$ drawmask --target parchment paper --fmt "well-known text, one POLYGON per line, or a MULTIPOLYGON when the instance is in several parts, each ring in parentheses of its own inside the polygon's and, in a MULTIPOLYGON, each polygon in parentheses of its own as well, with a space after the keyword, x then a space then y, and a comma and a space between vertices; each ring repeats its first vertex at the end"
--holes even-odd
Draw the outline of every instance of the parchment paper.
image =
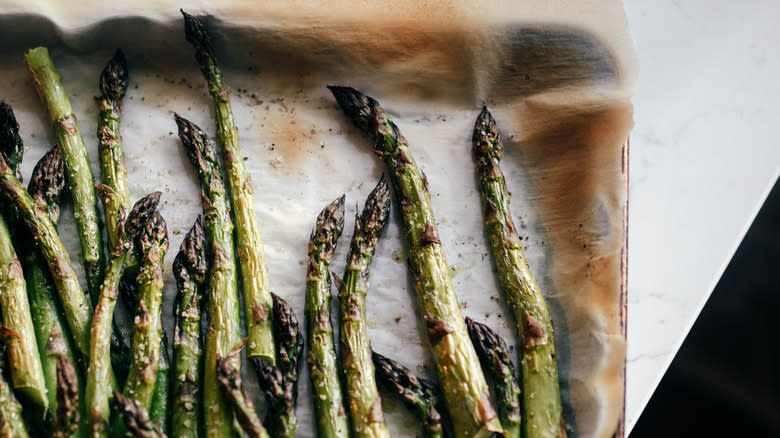
MULTIPOLYGON (((314 2, 273 0, 264 2, 230 1, 213 7, 197 1, 185 7, 190 13, 206 15, 232 97, 247 167, 253 177, 256 205, 273 290, 288 300, 303 318, 306 244, 318 210, 345 192, 350 212, 332 269, 342 273, 355 213, 384 169, 371 152, 371 141, 347 122, 324 85, 351 85, 378 99, 408 139, 416 159, 428 176, 439 229, 464 314, 495 327, 514 346, 514 321, 497 288, 484 233, 470 142, 474 121, 482 104, 488 105, 498 121, 507 149, 502 163, 529 263, 546 296, 554 318, 567 427, 573 437, 607 437, 614 434, 623 405, 624 338, 620 334, 620 253, 624 239, 621 217, 626 195, 621 172, 621 150, 632 122, 631 97, 637 71, 621 1, 418 2, 414 1, 349 2, 325 0, 314 2)), ((175 111, 215 135, 212 105, 189 44, 185 42, 178 6, 150 0, 119 5, 102 2, 6 2, 0 10, 0 97, 14 106, 28 150, 23 167, 25 178, 54 137, 23 62, 23 51, 38 45, 48 45, 77 114, 95 175, 99 179, 95 130, 98 74, 117 46, 128 56, 131 84, 123 105, 122 128, 132 200, 154 190, 163 190, 163 211, 171 234, 171 250, 166 259, 165 324, 171 334, 174 287, 169 268, 183 235, 201 211, 197 179, 177 139, 172 115, 175 111)), ((407 277, 398 213, 394 212, 374 259, 368 305, 369 334, 375 349, 432 378, 433 369, 407 277)), ((382 400, 394 436, 413 436, 420 432, 413 418, 392 397, 382 400)), ((303 371, 298 408, 299 437, 313 437, 308 372, 303 371)), ((75 261, 80 257, 72 213, 66 208, 59 230, 75 261)))

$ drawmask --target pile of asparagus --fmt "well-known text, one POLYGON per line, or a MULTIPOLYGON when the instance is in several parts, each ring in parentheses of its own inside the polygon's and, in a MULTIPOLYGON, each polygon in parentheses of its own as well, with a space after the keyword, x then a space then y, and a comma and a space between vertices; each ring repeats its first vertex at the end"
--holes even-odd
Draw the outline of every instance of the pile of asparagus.
MULTIPOLYGON (((4 348, 0 376, 0 435, 5 436, 48 436, 231 437, 246 433, 254 437, 295 437, 297 425, 295 409, 304 342, 294 310, 280 297, 271 293, 255 211, 252 184, 243 161, 228 91, 214 56, 208 32, 200 20, 182 11, 186 34, 213 98, 219 142, 215 148, 205 131, 178 114, 174 115, 180 141, 199 178, 203 211, 185 237, 172 265, 177 290, 172 362, 162 324, 163 263, 170 244, 159 192, 150 193, 131 204, 120 134, 121 104, 128 85, 128 68, 120 49, 107 64, 99 79, 97 142, 102 182, 95 185, 83 138, 65 89, 46 48, 31 49, 24 58, 51 121, 57 142, 38 162, 25 188, 19 170, 24 148, 12 107, 0 102, 0 192, 5 200, 0 209, 0 339, 4 348), (61 196, 70 192, 80 239, 85 289, 57 230, 61 196), (241 368, 244 347, 267 403, 266 416, 262 420, 243 384, 241 368), (121 299, 134 310, 133 326, 124 331, 114 319, 114 310, 121 299), (247 335, 242 338, 241 299, 247 335)), ((461 315, 430 201, 428 181, 413 159, 409 143, 375 100, 349 87, 329 87, 347 117, 374 140, 374 151, 386 164, 388 177, 382 176, 357 215, 343 276, 330 273, 330 264, 344 226, 345 196, 339 197, 318 214, 309 242, 305 290, 305 324, 309 347, 307 353, 317 437, 389 437, 378 387, 394 394, 417 416, 425 437, 565 437, 562 415, 552 323, 543 297, 531 274, 509 211, 509 195, 499 165, 503 149, 495 121, 485 108, 478 117, 473 136, 473 153, 479 178, 487 234, 500 284, 517 321, 520 370, 517 376, 506 342, 488 327, 461 315), (401 364, 371 350, 366 318, 370 265, 391 210, 391 186, 403 222, 410 272, 414 281, 420 315, 437 368, 437 382, 420 378, 401 364), (338 343, 332 323, 332 283, 338 287, 338 343)))

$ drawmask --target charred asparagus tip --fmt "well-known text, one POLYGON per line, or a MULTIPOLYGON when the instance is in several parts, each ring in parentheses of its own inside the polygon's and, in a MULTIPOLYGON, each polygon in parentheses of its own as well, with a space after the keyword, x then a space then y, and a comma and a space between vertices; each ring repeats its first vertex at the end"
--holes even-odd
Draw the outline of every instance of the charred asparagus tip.
POLYGON ((211 49, 209 36, 201 20, 187 13, 182 9, 180 9, 185 21, 185 34, 187 41, 194 45, 197 50, 206 52, 210 52, 211 49))
POLYGON ((166 253, 168 248, 169 242, 167 228, 167 224, 165 220, 158 210, 154 210, 137 237, 137 242, 138 248, 145 252, 157 244, 161 253, 166 253))
POLYGON ((118 101, 126 94, 128 79, 128 73, 125 56, 121 49, 117 49, 113 56, 103 70, 100 79, 100 89, 104 96, 114 101, 118 101))
POLYGON ((340 107, 347 116, 356 126, 362 130, 367 130, 370 126, 370 121, 372 113, 372 106, 377 106, 378 104, 374 99, 355 89, 350 87, 338 86, 329 86, 326 87, 331 91, 340 107))
POLYGON ((56 144, 41 158, 35 166, 28 185, 28 191, 37 204, 46 206, 49 212, 49 216, 52 222, 56 222, 59 217, 59 208, 61 195, 65 186, 64 161, 60 148, 56 144))
POLYGON ((158 425, 152 421, 147 410, 142 407, 136 400, 124 396, 117 391, 113 391, 113 405, 120 415, 129 432, 135 436, 141 438, 161 438, 166 436, 158 425))
POLYGON ((149 194, 138 200, 134 205, 128 216, 125 226, 125 232, 130 235, 135 235, 141 225, 145 224, 157 209, 161 196, 161 192, 157 191, 149 194))
POLYGON ((16 171, 19 164, 21 163, 24 150, 23 142, 19 134, 19 126, 12 107, 4 101, 0 101, 0 155, 7 161, 9 166, 16 171))
POLYGON ((200 214, 193 225, 183 239, 180 249, 173 262, 173 273, 177 282, 181 286, 182 282, 193 280, 200 284, 204 281, 208 270, 208 261, 205 255, 206 239, 200 214))

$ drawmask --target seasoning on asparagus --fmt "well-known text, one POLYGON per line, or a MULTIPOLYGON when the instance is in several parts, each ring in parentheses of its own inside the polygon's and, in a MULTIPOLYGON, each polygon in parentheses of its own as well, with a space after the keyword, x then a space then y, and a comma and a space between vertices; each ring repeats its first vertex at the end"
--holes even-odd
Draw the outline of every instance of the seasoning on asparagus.
POLYGON ((516 378, 514 366, 511 361, 509 350, 503 338, 487 326, 467 317, 466 322, 470 337, 480 359, 483 369, 488 376, 492 377, 494 385, 494 392, 499 416, 507 438, 521 438, 521 392, 516 378))
POLYGON ((152 421, 148 412, 139 402, 118 392, 115 391, 113 395, 113 405, 116 412, 118 412, 124 424, 126 424, 129 432, 136 438, 162 438, 167 437, 156 423, 152 421))
MULTIPOLYGON (((216 362, 217 355, 225 357, 241 340, 240 312, 233 240, 233 227, 228 208, 225 190, 217 160, 216 152, 205 133, 194 124, 176 115, 175 117, 180 138, 189 158, 199 175, 207 241, 207 247, 211 261, 208 285, 208 300, 209 322, 207 329, 203 384, 203 407, 206 436, 224 437, 237 435, 240 431, 234 426, 234 416, 230 407, 217 387, 216 362)), ((238 370, 241 364, 237 361, 234 365, 238 370)))
POLYGON ((2 372, 0 372, 0 436, 5 437, 26 438, 30 437, 23 422, 22 407, 14 395, 2 372))
MULTIPOLYGON (((118 227, 120 237, 115 248, 111 251, 101 292, 94 314, 90 333, 91 337, 84 403, 89 409, 91 433, 93 437, 109 437, 109 419, 110 409, 109 400, 112 389, 107 383, 111 378, 110 343, 114 310, 118 296, 118 285, 124 269, 126 256, 131 246, 134 237, 142 227, 146 228, 147 224, 159 205, 160 192, 154 192, 136 202, 125 222, 125 212, 120 213, 118 227)), ((106 186, 100 186, 107 197, 112 195, 111 189, 106 186)))
POLYGON ((160 357, 162 325, 161 316, 163 281, 163 262, 169 243, 166 223, 159 211, 155 211, 139 232, 136 241, 141 259, 140 271, 136 279, 138 285, 139 293, 133 328, 132 358, 128 377, 122 394, 135 399, 146 411, 150 409, 155 388, 160 357))
MULTIPOLYGON (((111 188, 115 195, 106 200, 110 203, 104 207, 109 248, 114 248, 119 237, 117 227, 118 213, 123 207, 126 211, 131 208, 124 157, 120 132, 121 101, 127 91, 128 73, 125 57, 121 49, 117 50, 104 68, 100 76, 99 87, 101 91, 101 96, 97 98, 98 108, 98 116, 97 133, 102 183, 111 188)), ((126 264, 134 266, 136 261, 127 259, 126 264)), ((134 253, 133 249, 126 258, 132 258, 134 253)))
POLYGON ((342 233, 344 221, 344 204, 345 196, 341 196, 322 210, 317 218, 315 227, 311 235, 308 250, 309 254, 306 283, 305 315, 309 342, 309 350, 307 358, 311 377, 318 436, 327 438, 348 437, 350 432, 338 368, 334 333, 331 321, 331 281, 329 271, 329 266, 338 239, 342 233))
POLYGON ((366 298, 368 290, 369 268, 378 241, 384 229, 390 209, 390 190, 384 174, 367 199, 362 214, 356 215, 354 232, 339 296, 340 306, 340 352, 353 435, 357 437, 390 437, 383 415, 381 399, 378 393, 366 323, 366 298))
POLYGON ((58 356, 56 372, 57 376, 57 381, 56 396, 57 400, 56 423, 54 431, 52 435, 55 438, 66 438, 70 437, 78 430, 80 418, 79 407, 79 389, 78 385, 79 379, 72 362, 64 355, 58 356))
POLYGON ((261 358, 253 358, 253 362, 258 378, 258 384, 265 394, 268 405, 268 410, 265 423, 273 436, 281 438, 294 438, 296 434, 297 420, 295 413, 295 405, 297 397, 297 387, 299 367, 304 345, 304 340, 300 333, 298 320, 291 306, 284 300, 275 294, 271 293, 273 301, 274 323, 274 334, 277 345, 277 366, 261 358))
POLYGON ((377 101, 352 88, 331 86, 331 90, 341 108, 354 124, 374 139, 374 152, 385 161, 395 190, 405 228, 409 263, 418 300, 418 307, 427 326, 427 333, 441 383, 444 400, 452 418, 455 436, 486 437, 503 430, 491 401, 487 384, 474 349, 469 340, 438 233, 425 177, 416 165, 407 142, 396 125, 389 119, 377 101))
POLYGON ((432 384, 416 376, 405 366, 378 353, 372 351, 372 358, 376 372, 376 380, 380 385, 398 396, 401 400, 413 413, 423 425, 423 438, 443 438, 442 418, 437 408, 437 400, 432 384))
POLYGON ((229 91, 222 81, 222 73, 214 57, 208 32, 200 20, 182 11, 184 17, 186 38, 196 49, 195 57, 208 84, 210 93, 214 101, 219 138, 222 146, 222 156, 226 173, 236 237, 235 242, 236 251, 240 261, 240 273, 242 281, 246 313, 248 341, 247 346, 247 354, 248 358, 259 357, 273 362, 275 358, 275 348, 272 329, 272 303, 267 270, 264 259, 263 246, 256 218, 251 177, 246 170, 239 143, 238 129, 235 122, 230 101, 229 91))
POLYGON ((39 47, 29 50, 25 55, 25 61, 39 95, 46 106, 64 158, 68 188, 71 193, 80 240, 89 293, 93 303, 97 302, 101 285, 101 278, 105 263, 99 219, 97 200, 93 184, 94 182, 90 165, 82 136, 68 97, 47 48, 39 47))
POLYGON ((234 409, 238 420, 245 432, 252 438, 269 438, 268 433, 256 413, 254 405, 251 399, 245 390, 240 373, 234 365, 240 361, 240 352, 243 346, 243 342, 238 347, 229 353, 228 357, 217 356, 217 377, 220 388, 234 409))
MULTIPOLYGON (((27 296, 26 283, 20 262, 13 244, 11 231, 6 220, 16 222, 16 215, 14 209, 4 208, 0 218, 0 307, 3 326, 15 332, 18 335, 7 340, 7 354, 11 383, 15 390, 28 400, 34 403, 41 409, 40 413, 45 414, 48 408, 47 390, 40 357, 37 348, 36 334, 32 319, 30 306, 27 296)), ((22 150, 19 149, 16 141, 0 143, 0 155, 5 159, 12 158, 11 163, 17 163, 21 160, 22 150)), ((0 131, 13 135, 14 130, 18 134, 18 125, 10 107, 4 105, 0 110, 7 113, 0 117, 0 122, 9 124, 0 126, 0 131)), ((17 174, 19 169, 12 169, 12 173, 17 174)))
POLYGON ((485 224, 492 256, 502 291, 516 318, 521 347, 519 348, 522 374, 523 412, 523 436, 529 438, 552 437, 562 437, 566 435, 562 414, 557 364, 555 353, 553 326, 544 297, 533 276, 523 253, 521 241, 511 218, 509 193, 499 163, 503 153, 502 141, 494 119, 486 107, 477 118, 473 135, 473 153, 479 177, 485 224))
POLYGON ((202 355, 200 335, 201 307, 201 288, 208 272, 208 262, 206 258, 206 239, 200 215, 198 216, 193 226, 185 236, 178 253, 173 261, 173 274, 176 280, 177 292, 175 308, 174 357, 172 416, 172 429, 178 438, 198 438, 201 425, 201 389, 202 355))

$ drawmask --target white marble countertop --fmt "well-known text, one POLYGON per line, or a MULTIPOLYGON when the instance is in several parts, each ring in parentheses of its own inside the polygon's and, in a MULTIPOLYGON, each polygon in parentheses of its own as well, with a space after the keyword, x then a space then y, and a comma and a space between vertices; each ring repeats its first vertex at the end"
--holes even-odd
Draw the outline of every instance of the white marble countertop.
POLYGON ((780 112, 780 63, 777 44, 780 34, 776 25, 780 4, 774 0, 732 1, 626 0, 625 7, 640 59, 640 74, 634 103, 636 124, 631 135, 630 166, 627 407, 627 428, 630 432, 780 173, 780 143, 775 128, 780 112))

